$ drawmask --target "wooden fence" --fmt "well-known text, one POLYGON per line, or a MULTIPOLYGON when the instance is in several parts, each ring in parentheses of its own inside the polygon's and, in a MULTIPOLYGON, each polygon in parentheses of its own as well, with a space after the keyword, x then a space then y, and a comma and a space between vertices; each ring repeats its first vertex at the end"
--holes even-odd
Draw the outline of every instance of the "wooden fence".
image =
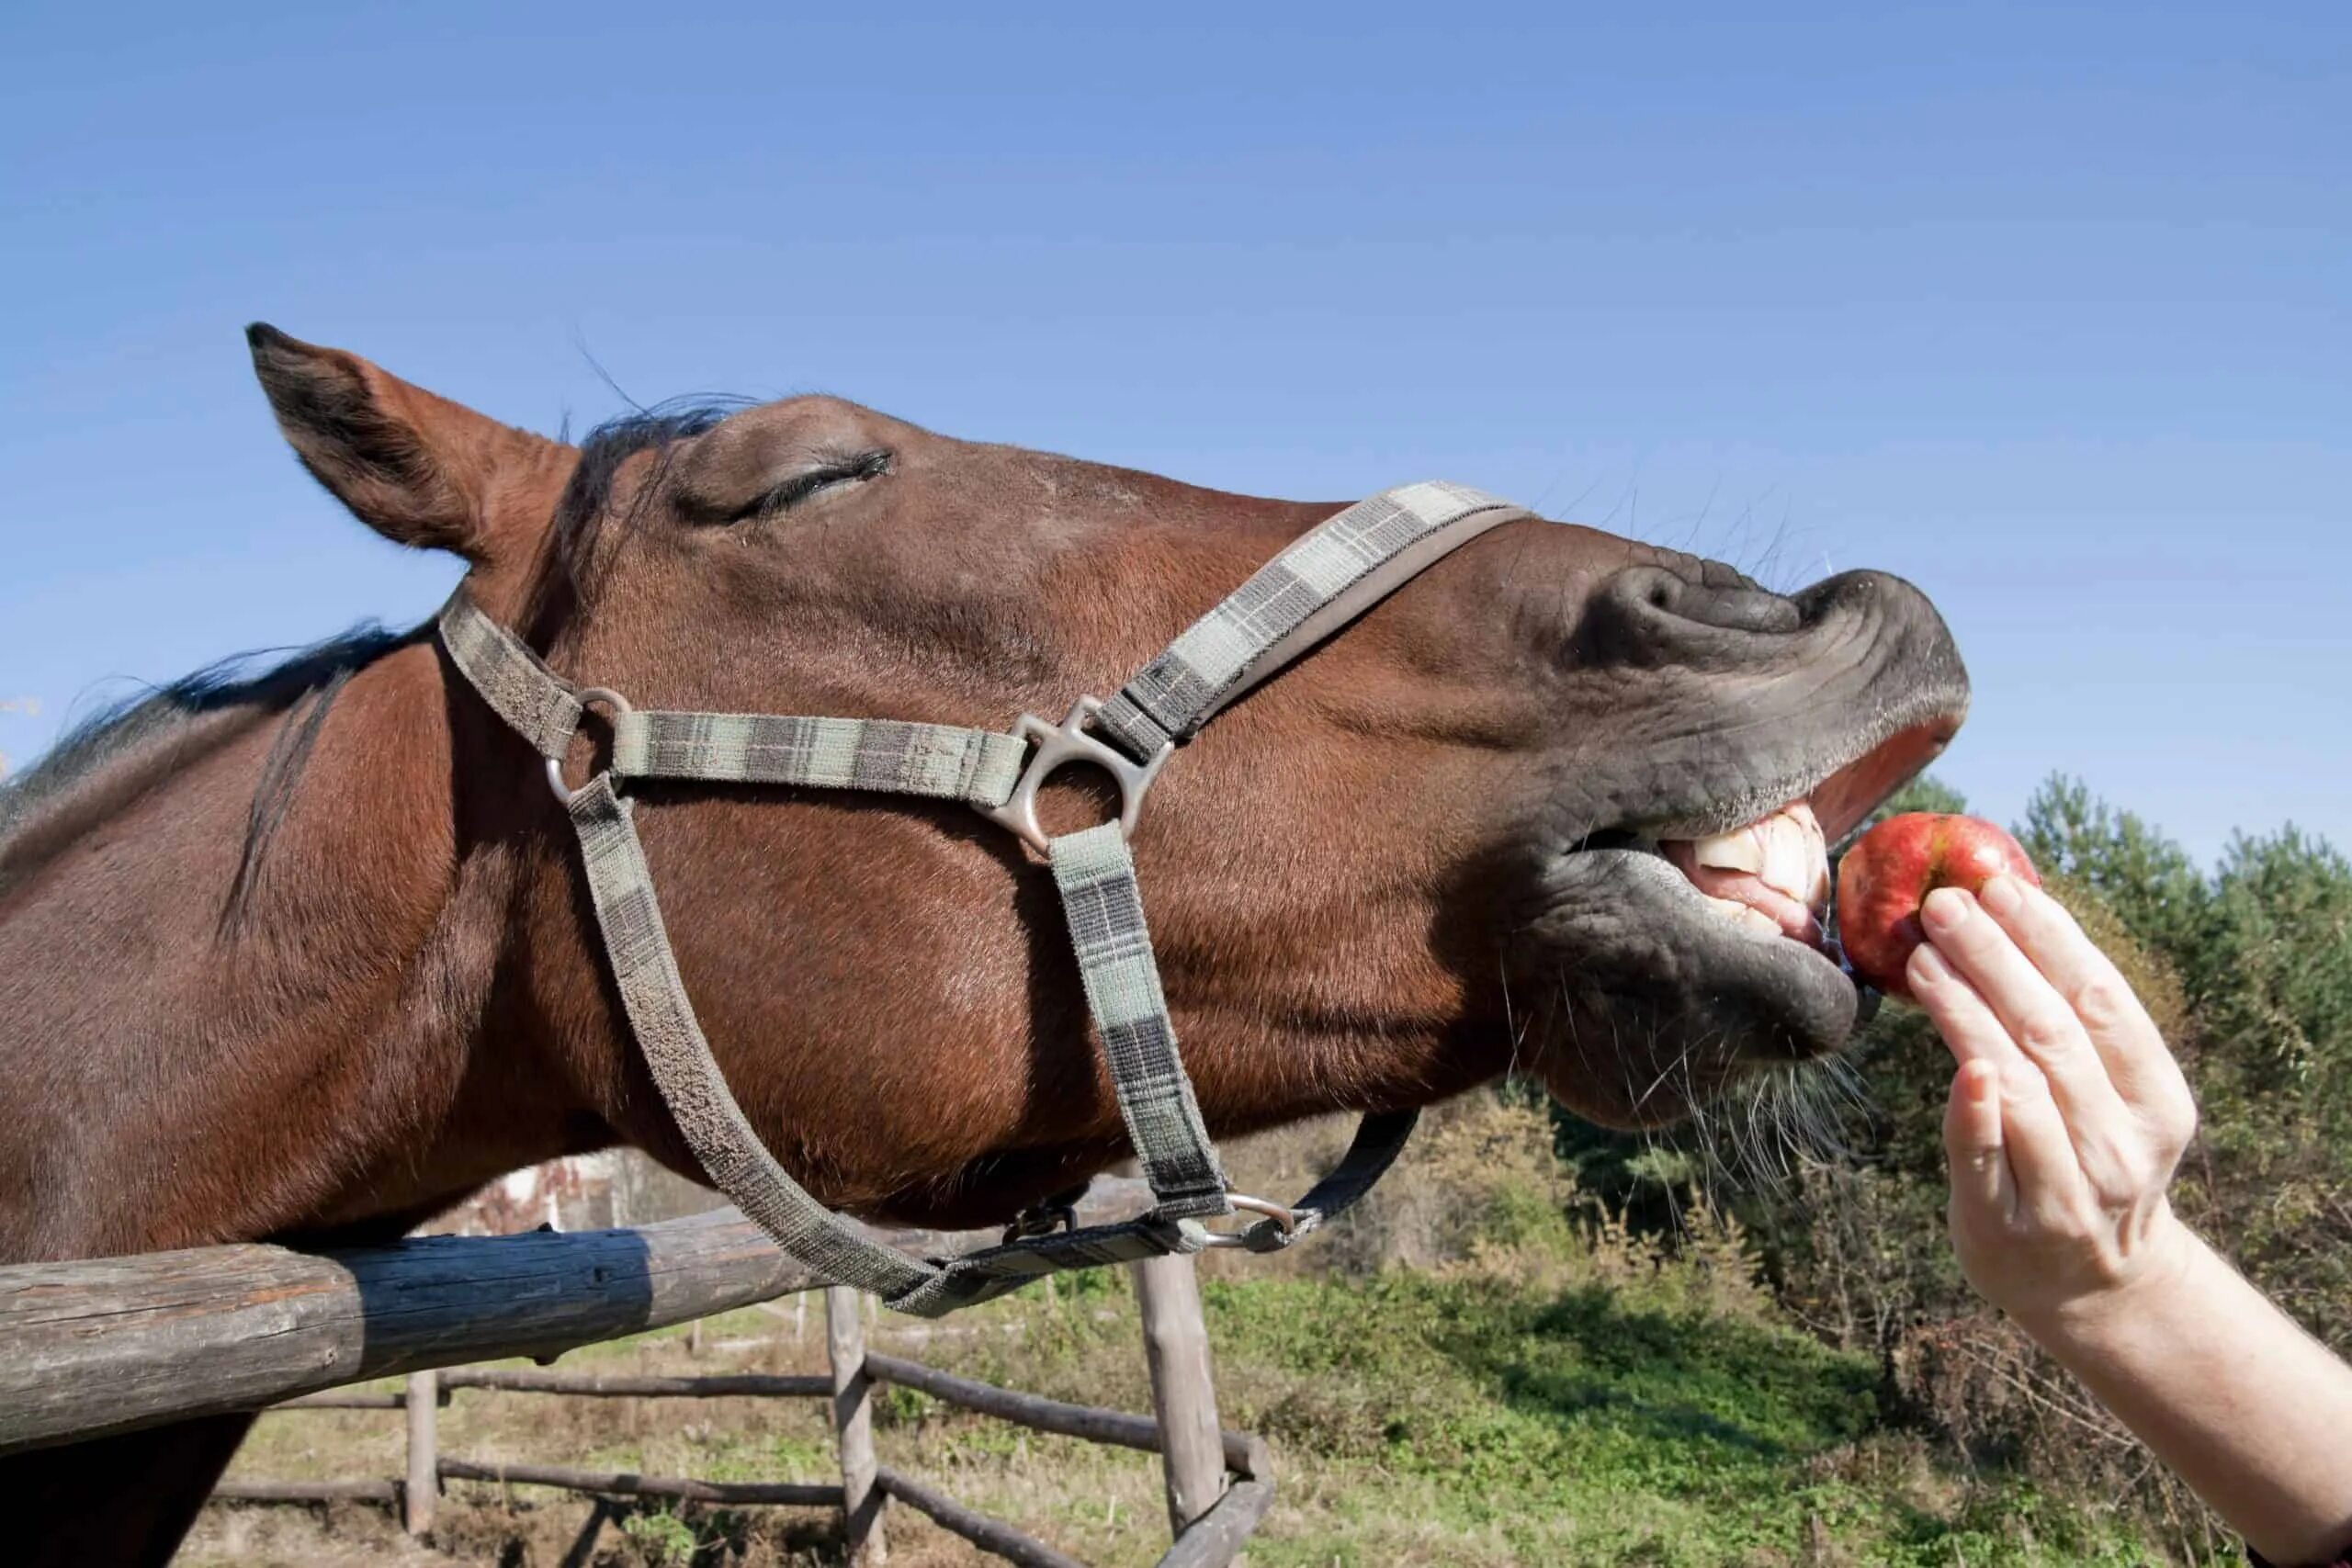
MULTIPOLYGON (((1160 1568, 1217 1568, 1236 1556, 1272 1500, 1269 1453, 1260 1439, 1219 1429, 1191 1259, 1135 1264, 1157 1411, 1149 1416, 1041 1399, 865 1349, 855 1292, 828 1290, 830 1376, 597 1377, 469 1364, 516 1356, 550 1360, 564 1350, 818 1287, 740 1215, 726 1212, 634 1229, 498 1237, 426 1237, 381 1247, 313 1254, 259 1245, 0 1269, 0 1455, 225 1411, 322 1407, 401 1408, 408 1425, 408 1464, 401 1479, 225 1483, 216 1496, 260 1501, 373 1500, 400 1506, 413 1532, 428 1529, 443 1479, 555 1486, 595 1495, 842 1508, 854 1557, 878 1562, 884 1505, 895 1498, 983 1549, 1018 1563, 1078 1568, 1073 1560, 878 1461, 872 1443, 871 1389, 889 1382, 1035 1429, 1161 1453, 1175 1543, 1160 1568), (520 1463, 483 1464, 438 1453, 435 1414, 455 1388, 605 1397, 817 1396, 831 1400, 842 1475, 840 1483, 714 1483, 520 1463), (401 1393, 331 1392, 397 1372, 409 1375, 401 1393)), ((1149 1202, 1139 1183, 1109 1181, 1080 1208, 1080 1224, 1123 1217, 1149 1202)), ((874 1235, 915 1256, 960 1249, 975 1237, 902 1230, 874 1235)))

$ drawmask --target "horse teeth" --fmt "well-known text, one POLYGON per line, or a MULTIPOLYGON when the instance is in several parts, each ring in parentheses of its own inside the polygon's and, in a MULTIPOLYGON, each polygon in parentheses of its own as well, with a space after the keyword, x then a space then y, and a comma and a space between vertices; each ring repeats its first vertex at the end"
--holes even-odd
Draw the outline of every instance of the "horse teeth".
POLYGON ((1750 874, 1773 889, 1812 908, 1825 907, 1831 888, 1826 842, 1817 818, 1807 802, 1800 802, 1746 828, 1692 842, 1693 860, 1700 867, 1750 874))
POLYGON ((1767 862, 1766 851, 1758 840, 1756 826, 1727 834, 1697 840, 1692 847, 1696 863, 1702 866, 1759 874, 1764 872, 1767 862))
POLYGON ((1779 938, 1783 934, 1778 922, 1758 909, 1736 900, 1703 896, 1708 905, 1732 923, 1754 934, 1779 938))
POLYGON ((1764 863, 1758 872, 1760 881, 1791 897, 1810 904, 1817 884, 1826 894, 1826 854, 1819 839, 1793 816, 1785 813, 1777 815, 1760 826, 1764 863))

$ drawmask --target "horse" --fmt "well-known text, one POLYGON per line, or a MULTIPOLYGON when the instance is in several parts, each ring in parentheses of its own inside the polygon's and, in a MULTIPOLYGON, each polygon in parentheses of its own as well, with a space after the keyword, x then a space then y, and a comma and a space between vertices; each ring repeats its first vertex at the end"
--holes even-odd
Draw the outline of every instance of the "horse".
MULTIPOLYGON (((1949 629, 1921 591, 1860 570, 1778 593, 1723 564, 1529 514, 1459 547, 1203 732, 1166 771, 1132 847, 1201 1115, 1220 1137, 1329 1112, 1423 1107, 1517 1070, 1583 1116, 1621 1127, 1663 1124, 1765 1068, 1832 1055, 1854 1032, 1859 994, 1820 938, 1830 844, 1943 748, 1964 716, 1969 683, 1949 629)), ((622 1143, 699 1174, 623 1024, 570 832, 537 756, 458 676, 430 627, 343 636, 266 669, 216 667, 79 728, 0 798, 0 1261, 61 1259, 259 1239, 341 1246, 390 1238, 509 1169, 622 1143)), ((571 444, 505 425, 347 354, 255 324, 247 334, 259 385, 296 457, 331 495, 386 539, 460 557, 470 600, 563 675, 650 707, 872 716, 995 728, 1118 680, 1336 504, 1251 498, 1032 450, 949 438, 831 396, 639 410, 571 444)), ((637 813, 685 984, 752 1128, 819 1201, 874 1221, 960 1228, 1002 1222, 1130 1152, 1046 866, 965 805, 826 791, 645 783, 637 813)), ((167 1559, 251 1420, 225 1416, 0 1461, 21 1562, 154 1562, 167 1559)), ((1039 807, 1055 832, 1116 812, 1099 774, 1062 769, 1039 807)), ((576 739, 573 777, 595 763, 592 733, 576 739)))

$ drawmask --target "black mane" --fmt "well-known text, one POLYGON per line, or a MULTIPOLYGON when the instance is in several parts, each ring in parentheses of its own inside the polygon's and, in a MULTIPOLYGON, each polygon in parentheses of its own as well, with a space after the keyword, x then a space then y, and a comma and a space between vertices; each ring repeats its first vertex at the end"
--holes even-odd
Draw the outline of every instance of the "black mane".
MULTIPOLYGON (((254 789, 240 864, 227 908, 233 920, 290 798, 333 702, 352 675, 395 649, 431 637, 430 624, 399 634, 369 622, 260 667, 275 649, 234 655, 153 690, 105 706, 77 723, 24 773, 0 782, 0 863, 26 829, 107 765, 160 745, 208 716, 237 711, 286 716, 254 789)), ((578 564, 586 560, 609 513, 616 477, 627 459, 649 450, 663 456, 678 442, 704 433, 746 405, 749 400, 697 397, 636 410, 598 425, 580 443, 580 458, 551 518, 550 545, 537 600, 544 610, 549 588, 575 591, 578 564)), ((20 863, 0 873, 0 885, 30 868, 20 863)))
POLYGON ((104 706, 74 725, 29 770, 0 784, 0 856, 5 856, 17 834, 105 766, 160 744, 209 716, 237 710, 288 716, 257 782, 230 908, 237 908, 290 800, 292 785, 309 754, 332 701, 353 674, 388 653, 425 635, 424 628, 397 634, 370 622, 295 652, 266 668, 255 668, 274 649, 232 656, 146 693, 104 706))

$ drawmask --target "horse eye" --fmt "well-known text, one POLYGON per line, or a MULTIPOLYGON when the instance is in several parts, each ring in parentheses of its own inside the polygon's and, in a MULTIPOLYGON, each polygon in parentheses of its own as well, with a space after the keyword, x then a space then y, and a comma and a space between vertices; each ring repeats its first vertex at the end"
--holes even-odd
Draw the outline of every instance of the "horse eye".
POLYGON ((842 485, 874 479, 888 471, 892 454, 877 449, 828 461, 791 475, 723 519, 729 524, 780 514, 828 490, 842 485))

